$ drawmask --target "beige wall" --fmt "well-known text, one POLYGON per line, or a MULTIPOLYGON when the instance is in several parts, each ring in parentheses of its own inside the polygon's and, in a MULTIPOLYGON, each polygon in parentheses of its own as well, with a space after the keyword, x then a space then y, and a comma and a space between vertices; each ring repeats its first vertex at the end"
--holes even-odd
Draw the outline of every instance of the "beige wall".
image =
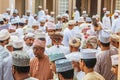
POLYGON ((9 0, 0 0, 0 14, 5 12, 8 7, 9 7, 9 0))

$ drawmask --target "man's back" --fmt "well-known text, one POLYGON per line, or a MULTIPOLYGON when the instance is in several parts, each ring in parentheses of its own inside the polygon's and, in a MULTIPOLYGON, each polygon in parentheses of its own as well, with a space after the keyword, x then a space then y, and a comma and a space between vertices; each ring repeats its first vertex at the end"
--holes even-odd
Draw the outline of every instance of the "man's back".
POLYGON ((111 52, 113 51, 109 50, 105 50, 107 51, 101 51, 100 55, 99 53, 97 57, 97 62, 95 66, 95 71, 102 75, 105 79, 106 80, 116 80, 116 76, 111 72, 112 63, 111 65, 111 57, 112 53, 111 52))

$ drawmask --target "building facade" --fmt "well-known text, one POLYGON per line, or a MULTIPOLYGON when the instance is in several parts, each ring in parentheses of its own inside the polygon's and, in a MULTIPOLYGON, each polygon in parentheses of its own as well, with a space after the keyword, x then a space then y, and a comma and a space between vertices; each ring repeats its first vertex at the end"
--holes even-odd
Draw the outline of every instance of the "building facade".
POLYGON ((74 7, 77 7, 80 13, 82 14, 82 11, 85 10, 86 10, 89 16, 91 16, 95 14, 97 14, 101 15, 102 11, 102 10, 105 6, 111 13, 113 13, 115 9, 119 9, 120 11, 120 0, 0 0, 0 14, 4 13, 6 9, 7 8, 11 8, 12 10, 15 9, 15 8, 19 10, 19 15, 21 16, 25 14, 25 11, 29 9, 31 12, 32 13, 34 14, 38 12, 38 7, 39 5, 43 6, 44 11, 46 9, 47 9, 50 11, 48 12, 53 11, 55 12, 55 16, 57 16, 58 14, 62 15, 61 14, 65 13, 66 9, 67 11, 68 9, 69 13, 71 19, 71 14, 72 16, 73 12, 74 7))

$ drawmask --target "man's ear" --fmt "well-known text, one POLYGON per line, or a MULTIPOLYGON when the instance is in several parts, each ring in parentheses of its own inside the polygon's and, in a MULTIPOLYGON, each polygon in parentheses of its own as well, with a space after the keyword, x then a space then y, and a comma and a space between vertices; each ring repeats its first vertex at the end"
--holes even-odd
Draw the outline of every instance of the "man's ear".
POLYGON ((15 74, 15 70, 13 65, 12 67, 12 72, 13 76, 15 74))

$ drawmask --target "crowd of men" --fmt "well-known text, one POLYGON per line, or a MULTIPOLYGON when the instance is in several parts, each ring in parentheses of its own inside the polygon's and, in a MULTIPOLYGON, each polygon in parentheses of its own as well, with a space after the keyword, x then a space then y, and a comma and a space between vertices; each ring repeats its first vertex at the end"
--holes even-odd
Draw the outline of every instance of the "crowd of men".
POLYGON ((0 15, 0 80, 117 80, 118 66, 118 54, 120 30, 120 11, 115 9, 115 13, 114 13, 111 18, 109 10, 107 12, 107 8, 103 8, 103 17, 101 22, 100 17, 99 15, 94 15, 90 18, 84 10, 81 16, 77 8, 74 8, 74 18, 70 20, 69 13, 69 11, 67 11, 63 14, 62 15, 54 16, 54 12, 51 12, 49 16, 49 10, 43 10, 41 5, 38 8, 38 14, 32 15, 28 9, 25 14, 21 19, 18 15, 18 11, 16 8, 13 12, 12 15, 10 14, 11 10, 8 8, 5 13, 1 14, 0 15))

